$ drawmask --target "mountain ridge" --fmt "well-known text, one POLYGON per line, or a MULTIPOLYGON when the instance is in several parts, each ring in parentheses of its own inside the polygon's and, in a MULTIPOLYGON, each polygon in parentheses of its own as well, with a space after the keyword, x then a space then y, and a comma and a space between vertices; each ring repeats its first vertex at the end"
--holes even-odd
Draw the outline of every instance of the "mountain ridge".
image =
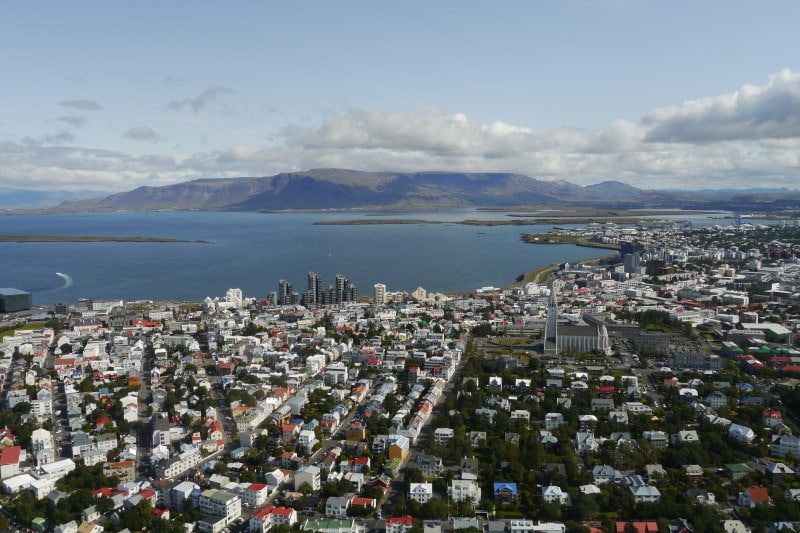
POLYGON ((800 204, 800 193, 789 191, 762 192, 729 190, 716 195, 706 194, 698 196, 690 191, 645 190, 613 179, 584 187, 565 180, 541 180, 521 174, 505 172, 466 173, 439 171, 411 172, 371 172, 333 168, 320 168, 260 177, 202 178, 165 186, 143 186, 97 199, 63 202, 54 209, 62 212, 122 210, 300 210, 370 208, 387 209, 410 208, 485 207, 511 207, 529 205, 580 205, 637 207, 672 206, 703 207, 733 205, 779 201, 783 207, 800 204))

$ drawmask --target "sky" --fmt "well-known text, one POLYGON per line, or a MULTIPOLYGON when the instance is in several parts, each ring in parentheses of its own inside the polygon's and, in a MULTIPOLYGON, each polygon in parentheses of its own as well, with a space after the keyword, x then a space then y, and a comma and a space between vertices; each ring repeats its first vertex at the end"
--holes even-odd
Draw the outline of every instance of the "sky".
POLYGON ((416 171, 515 172, 544 180, 565 180, 584 185, 615 179, 646 189, 800 187, 800 2, 689 1, 589 0, 475 2, 466 0, 305 2, 284 2, 8 2, 0 6, 0 189, 118 192, 144 185, 159 186, 201 178, 256 176, 326 167, 374 171, 416 171))

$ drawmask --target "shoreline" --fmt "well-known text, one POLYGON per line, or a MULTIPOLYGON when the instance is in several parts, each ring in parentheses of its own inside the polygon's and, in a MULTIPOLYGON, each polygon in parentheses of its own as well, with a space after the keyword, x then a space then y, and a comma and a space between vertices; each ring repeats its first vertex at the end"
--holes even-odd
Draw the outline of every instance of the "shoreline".
POLYGON ((467 219, 459 221, 440 221, 420 219, 356 219, 336 221, 317 221, 312 225, 327 226, 381 225, 424 224, 449 224, 471 226, 525 226, 571 224, 610 223, 623 224, 634 224, 644 221, 641 217, 637 218, 631 217, 611 217, 588 217, 582 218, 578 217, 520 218, 515 218, 503 220, 489 220, 467 219))

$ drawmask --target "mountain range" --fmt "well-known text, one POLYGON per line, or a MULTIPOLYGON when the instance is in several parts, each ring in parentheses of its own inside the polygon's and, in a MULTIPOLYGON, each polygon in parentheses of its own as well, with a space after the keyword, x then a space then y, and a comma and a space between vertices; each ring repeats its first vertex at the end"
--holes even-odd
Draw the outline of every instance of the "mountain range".
POLYGON ((304 210, 363 208, 419 208, 480 206, 485 207, 505 207, 531 205, 584 205, 618 207, 657 207, 661 206, 695 208, 740 209, 754 205, 800 208, 800 192, 783 190, 723 191, 705 190, 701 192, 644 190, 618 181, 607 181, 583 187, 564 180, 545 181, 514 173, 403 172, 372 172, 327 168, 257 177, 202 179, 158 187, 145 186, 101 198, 63 202, 55 209, 59 211, 160 210, 304 210))

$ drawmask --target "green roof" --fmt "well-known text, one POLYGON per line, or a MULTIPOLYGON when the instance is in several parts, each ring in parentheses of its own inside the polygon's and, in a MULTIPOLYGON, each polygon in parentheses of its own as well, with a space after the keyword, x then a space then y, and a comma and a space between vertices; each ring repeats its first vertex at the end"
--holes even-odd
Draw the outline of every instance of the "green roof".
POLYGON ((352 522, 348 520, 310 520, 302 527, 304 529, 313 531, 335 529, 348 529, 352 527, 352 522))
POLYGON ((726 469, 732 472, 753 472, 752 468, 748 465, 744 463, 735 463, 731 464, 725 464, 726 469))

